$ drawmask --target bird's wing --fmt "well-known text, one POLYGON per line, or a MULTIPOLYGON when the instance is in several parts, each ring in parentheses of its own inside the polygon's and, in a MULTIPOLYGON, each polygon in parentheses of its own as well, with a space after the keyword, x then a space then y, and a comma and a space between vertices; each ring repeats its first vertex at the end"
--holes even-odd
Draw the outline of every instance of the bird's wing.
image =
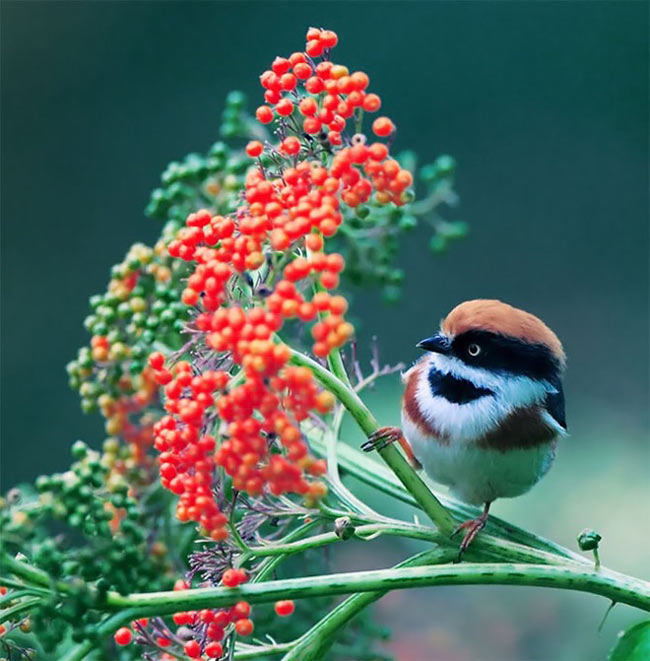
POLYGON ((549 391, 544 402, 544 406, 552 418, 566 431, 567 429, 565 410, 565 401, 562 383, 559 378, 552 381, 553 390, 549 391))

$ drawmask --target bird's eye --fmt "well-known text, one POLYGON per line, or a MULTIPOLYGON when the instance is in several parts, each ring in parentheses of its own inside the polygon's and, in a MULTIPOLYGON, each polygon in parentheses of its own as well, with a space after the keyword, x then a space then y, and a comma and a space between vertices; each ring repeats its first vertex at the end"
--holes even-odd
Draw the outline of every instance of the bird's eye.
POLYGON ((468 346, 467 350, 469 355, 473 357, 474 357, 478 356, 481 352, 481 347, 477 344, 473 343, 468 346))

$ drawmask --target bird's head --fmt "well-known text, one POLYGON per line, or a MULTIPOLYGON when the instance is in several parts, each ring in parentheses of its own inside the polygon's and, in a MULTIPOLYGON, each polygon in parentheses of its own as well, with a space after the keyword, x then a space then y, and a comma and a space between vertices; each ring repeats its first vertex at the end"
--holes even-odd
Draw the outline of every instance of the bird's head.
POLYGON ((536 316, 496 300, 479 299, 464 302, 453 309, 442 322, 438 333, 419 342, 417 347, 452 359, 454 364, 467 366, 473 373, 476 369, 498 374, 507 373, 539 380, 556 381, 564 369, 565 355, 561 344, 555 333, 536 316))

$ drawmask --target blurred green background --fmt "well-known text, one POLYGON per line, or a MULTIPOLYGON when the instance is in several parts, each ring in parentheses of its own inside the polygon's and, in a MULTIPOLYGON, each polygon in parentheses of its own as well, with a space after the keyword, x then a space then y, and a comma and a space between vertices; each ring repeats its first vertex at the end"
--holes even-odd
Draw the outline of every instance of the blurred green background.
MULTIPOLYGON (((396 148, 415 148, 424 163, 448 152, 459 162, 457 183, 462 205, 451 215, 471 222, 471 236, 435 260, 427 252, 428 233, 424 226, 408 239, 400 255, 408 277, 402 303, 386 308, 374 294, 357 298, 354 314, 362 321, 361 345, 377 333, 385 362, 411 361, 418 356, 415 346, 459 300, 494 296, 539 314, 563 339, 569 359, 566 387, 570 435, 550 475, 526 497, 496 503, 495 513, 573 547, 576 532, 588 525, 603 533, 603 562, 648 577, 650 469, 648 450, 648 2, 237 2, 2 2, 2 488, 68 466, 68 445, 79 437, 98 447, 104 436, 99 418, 82 416, 76 394, 68 390, 64 365, 87 339, 82 325, 89 295, 105 289, 109 269, 135 240, 152 242, 160 228, 141 213, 165 163, 190 151, 202 151, 215 140, 224 94, 235 88, 246 92, 253 107, 262 101, 257 78, 275 56, 301 49, 307 25, 336 29, 341 40, 334 59, 367 72, 398 128, 396 148)), ((482 660, 602 659, 618 629, 641 614, 617 606, 600 635, 595 629, 608 604, 591 596, 530 589, 456 588, 393 593, 378 605, 379 617, 396 632, 387 648, 401 659, 482 660)), ((389 378, 370 396, 387 424, 399 420, 399 381, 389 378)), ((372 565, 381 566, 402 556, 405 549, 385 543, 373 545, 372 565)), ((369 545, 335 558, 339 567, 368 566, 369 545)))

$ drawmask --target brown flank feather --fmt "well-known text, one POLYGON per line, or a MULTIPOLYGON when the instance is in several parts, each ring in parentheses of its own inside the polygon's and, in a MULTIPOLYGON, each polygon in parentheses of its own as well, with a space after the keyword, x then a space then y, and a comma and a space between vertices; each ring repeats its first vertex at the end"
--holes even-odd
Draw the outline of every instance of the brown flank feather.
POLYGON ((483 330, 519 339, 529 343, 540 344, 544 345, 550 349, 561 364, 565 364, 565 355, 560 341, 554 332, 536 316, 497 300, 477 299, 462 303, 453 309, 441 323, 441 328, 444 333, 450 336, 455 336, 470 330, 483 330))
POLYGON ((424 415, 421 410, 416 396, 419 382, 419 377, 422 370, 425 366, 425 358, 423 358, 407 371, 403 377, 406 384, 402 405, 404 414, 415 424, 423 435, 435 437, 444 444, 448 444, 448 439, 439 436, 438 432, 431 424, 424 415))
POLYGON ((518 409, 508 417, 496 428, 489 432, 477 441, 477 445, 482 448, 499 450, 503 452, 513 449, 528 449, 550 441, 557 436, 557 431, 547 424, 542 416, 543 410, 539 407, 535 406, 518 409))

